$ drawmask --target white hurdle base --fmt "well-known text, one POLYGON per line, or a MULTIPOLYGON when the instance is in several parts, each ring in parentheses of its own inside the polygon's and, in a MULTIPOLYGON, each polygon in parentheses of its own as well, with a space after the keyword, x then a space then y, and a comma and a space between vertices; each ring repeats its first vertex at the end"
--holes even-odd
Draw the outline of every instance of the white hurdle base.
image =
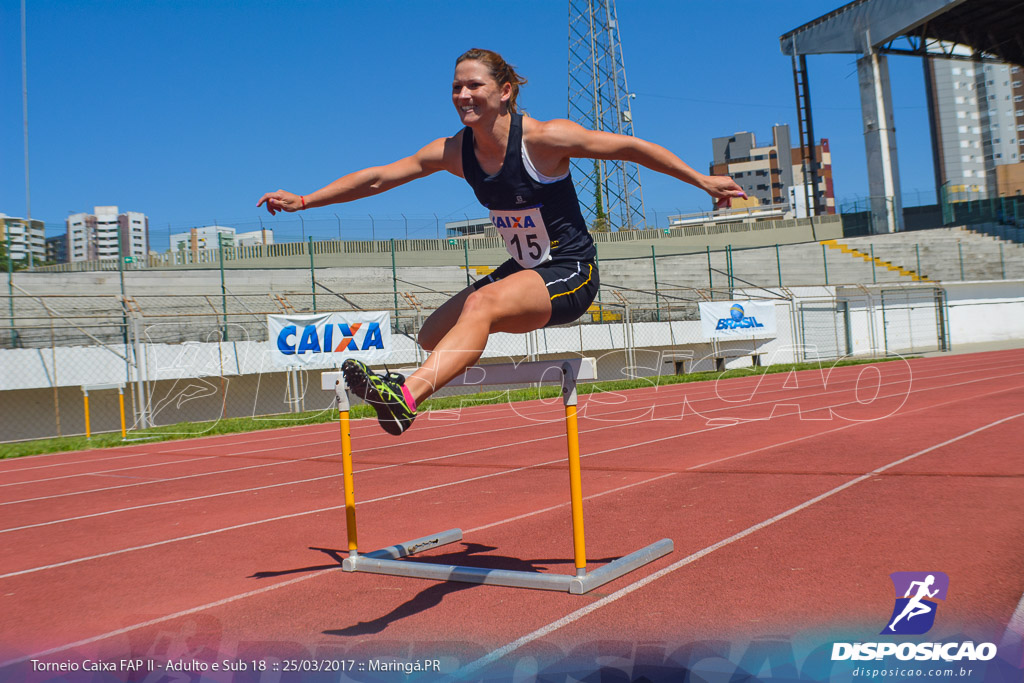
POLYGON ((462 529, 451 529, 441 533, 398 544, 366 554, 352 554, 343 561, 343 570, 404 577, 566 592, 573 594, 584 594, 674 551, 671 539, 664 539, 616 560, 582 576, 551 574, 514 570, 505 570, 421 562, 407 562, 400 559, 427 550, 460 541, 462 537, 462 529))

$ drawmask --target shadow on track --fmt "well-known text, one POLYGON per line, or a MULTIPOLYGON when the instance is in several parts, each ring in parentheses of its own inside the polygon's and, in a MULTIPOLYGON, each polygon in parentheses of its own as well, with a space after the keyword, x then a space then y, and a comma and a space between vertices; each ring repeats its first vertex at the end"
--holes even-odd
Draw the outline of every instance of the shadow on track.
MULTIPOLYGON (((369 621, 364 621, 342 628, 322 631, 325 635, 346 637, 370 635, 382 632, 392 623, 438 606, 446 596, 452 593, 480 586, 480 584, 447 581, 434 583, 409 600, 395 607, 389 612, 369 621)), ((472 543, 464 543, 461 551, 419 558, 413 557, 406 558, 402 561, 413 563, 417 561, 465 566, 469 565, 485 569, 497 569, 536 572, 544 572, 547 566, 557 564, 573 564, 573 559, 544 559, 526 560, 506 556, 481 554, 496 550, 494 546, 472 543)), ((609 562, 617 558, 595 559, 594 564, 609 562)), ((331 554, 341 559, 340 551, 323 551, 331 554)))

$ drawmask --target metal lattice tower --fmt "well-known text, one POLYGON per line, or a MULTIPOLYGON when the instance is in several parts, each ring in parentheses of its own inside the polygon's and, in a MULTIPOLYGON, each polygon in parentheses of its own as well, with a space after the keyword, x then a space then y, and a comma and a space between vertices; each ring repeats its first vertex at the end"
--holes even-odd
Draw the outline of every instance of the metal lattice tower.
MULTIPOLYGON (((634 135, 631 109, 614 0, 569 0, 568 118, 587 128, 627 135, 634 135)), ((638 166, 634 163, 573 159, 572 170, 584 217, 592 229, 639 229, 646 226, 638 166)))

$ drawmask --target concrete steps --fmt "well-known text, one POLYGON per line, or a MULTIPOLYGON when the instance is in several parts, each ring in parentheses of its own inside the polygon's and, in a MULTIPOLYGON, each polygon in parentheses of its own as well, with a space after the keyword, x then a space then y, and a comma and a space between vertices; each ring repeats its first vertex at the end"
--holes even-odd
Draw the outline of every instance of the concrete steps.
POLYGON ((1010 279, 1024 277, 1024 247, 963 228, 945 228, 932 230, 919 231, 836 240, 837 244, 866 253, 874 252, 875 257, 901 266, 907 270, 916 273, 920 262, 920 276, 932 281, 989 280, 1010 279))
POLYGON ((820 243, 831 249, 836 249, 841 253, 846 254, 855 259, 860 259, 876 267, 880 267, 904 277, 908 277, 913 281, 931 281, 927 278, 912 270, 900 265, 896 265, 889 261, 884 260, 870 253, 866 253, 842 243, 837 240, 827 240, 820 243))

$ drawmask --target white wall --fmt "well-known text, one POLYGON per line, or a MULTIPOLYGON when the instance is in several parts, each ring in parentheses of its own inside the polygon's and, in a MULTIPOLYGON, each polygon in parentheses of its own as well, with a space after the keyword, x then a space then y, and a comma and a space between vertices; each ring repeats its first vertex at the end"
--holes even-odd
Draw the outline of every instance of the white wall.
POLYGON ((954 350, 958 344, 968 344, 1020 340, 1024 346, 1024 280, 1005 280, 1007 281, 953 282, 943 285, 947 295, 951 340, 954 350))

